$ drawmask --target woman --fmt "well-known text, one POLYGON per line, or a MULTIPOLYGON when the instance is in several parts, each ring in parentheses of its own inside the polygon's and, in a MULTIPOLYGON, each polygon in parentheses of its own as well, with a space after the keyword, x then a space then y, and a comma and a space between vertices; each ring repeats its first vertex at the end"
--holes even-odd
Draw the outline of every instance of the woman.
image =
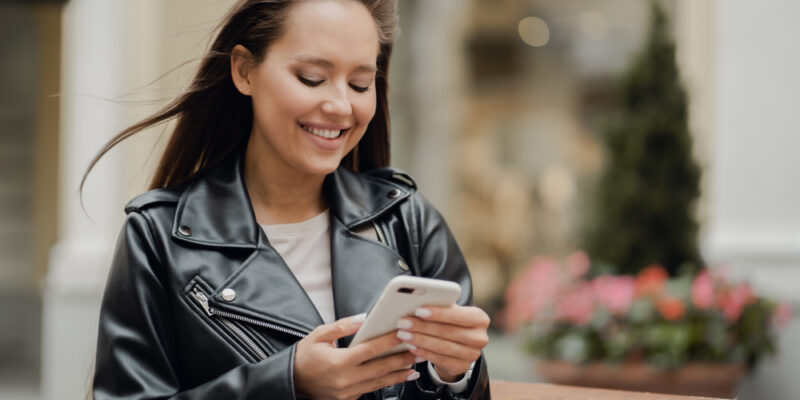
POLYGON ((131 134, 175 116, 177 123, 149 190, 126 205, 128 218, 119 238, 102 306, 93 394, 96 399, 129 398, 276 398, 409 398, 488 398, 488 374, 481 351, 487 342, 488 315, 471 303, 471 283, 463 257, 440 215, 416 191, 412 178, 389 167, 387 77, 395 20, 395 0, 240 1, 230 12, 188 91, 165 109, 116 136, 97 157, 131 134), (403 273, 457 281, 464 290, 458 306, 418 308, 415 316, 398 320, 398 330, 348 349, 349 342, 387 281, 403 273), (411 351, 378 359, 373 357, 405 341, 411 351))

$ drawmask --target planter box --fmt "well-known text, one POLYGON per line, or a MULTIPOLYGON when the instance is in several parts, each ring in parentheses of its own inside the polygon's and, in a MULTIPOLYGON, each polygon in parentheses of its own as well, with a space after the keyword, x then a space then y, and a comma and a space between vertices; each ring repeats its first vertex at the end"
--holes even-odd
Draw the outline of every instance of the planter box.
POLYGON ((536 371, 542 379, 555 384, 660 393, 727 398, 733 398, 738 384, 748 372, 745 364, 726 364, 690 363, 675 371, 665 371, 656 369, 642 363, 611 364, 603 363, 575 364, 563 361, 553 361, 543 360, 536 363, 536 371))

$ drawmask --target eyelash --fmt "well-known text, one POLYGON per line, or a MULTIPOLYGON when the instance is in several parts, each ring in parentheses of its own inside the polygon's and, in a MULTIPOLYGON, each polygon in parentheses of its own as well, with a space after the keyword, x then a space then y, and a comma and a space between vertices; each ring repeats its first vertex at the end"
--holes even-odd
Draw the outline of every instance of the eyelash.
MULTIPOLYGON (((318 86, 324 82, 324 80, 315 81, 303 77, 298 75, 297 77, 300 82, 310 87, 314 87, 318 86)), ((369 87, 362 87, 351 84, 349 86, 354 90, 359 93, 363 93, 369 90, 369 87)))

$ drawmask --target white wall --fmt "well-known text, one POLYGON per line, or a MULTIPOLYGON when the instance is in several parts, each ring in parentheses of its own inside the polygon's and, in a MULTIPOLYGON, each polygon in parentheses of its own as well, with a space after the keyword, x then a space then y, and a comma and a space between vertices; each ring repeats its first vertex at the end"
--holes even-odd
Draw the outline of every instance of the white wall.
MULTIPOLYGON (((765 3, 742 0, 714 1, 712 68, 712 133, 708 190, 708 222, 704 247, 708 261, 727 267, 732 275, 752 282, 758 291, 768 296, 789 300, 797 307, 800 301, 800 218, 800 157, 796 154, 800 144, 800 115, 796 101, 800 88, 800 48, 797 44, 800 30, 795 18, 800 14, 800 2, 793 0, 773 0, 765 3)), ((741 399, 795 399, 800 391, 800 382, 796 378, 800 363, 800 324, 796 319, 783 334, 779 357, 762 364, 741 387, 739 394, 741 399)))

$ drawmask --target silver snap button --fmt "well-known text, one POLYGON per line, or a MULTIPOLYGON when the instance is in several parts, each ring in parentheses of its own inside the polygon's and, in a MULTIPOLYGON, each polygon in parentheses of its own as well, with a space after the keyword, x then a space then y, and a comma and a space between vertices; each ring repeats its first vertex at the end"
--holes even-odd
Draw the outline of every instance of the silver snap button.
POLYGON ((387 194, 388 198, 393 199, 394 199, 400 196, 401 193, 400 190, 394 189, 387 194))
POLYGON ((402 270, 407 271, 409 270, 409 266, 402 260, 399 260, 398 263, 398 265, 402 270))
POLYGON ((181 226, 180 226, 178 230, 181 235, 186 236, 190 236, 192 233, 191 229, 187 226, 183 225, 181 226))
POLYGON ((221 296, 223 300, 229 302, 234 300, 236 296, 236 294, 234 290, 230 288, 226 288, 221 292, 221 296))

